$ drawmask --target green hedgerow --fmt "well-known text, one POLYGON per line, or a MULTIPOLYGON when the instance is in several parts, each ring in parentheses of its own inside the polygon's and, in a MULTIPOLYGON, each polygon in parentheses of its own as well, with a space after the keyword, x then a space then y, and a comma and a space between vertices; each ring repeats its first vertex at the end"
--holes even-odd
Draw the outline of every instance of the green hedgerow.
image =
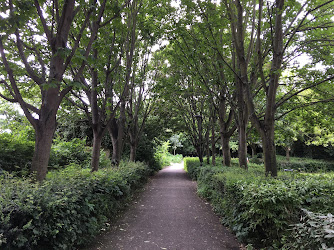
POLYGON ((199 167, 199 159, 193 158, 184 160, 190 177, 197 178, 199 194, 210 201, 216 211, 222 218, 223 223, 231 228, 240 240, 257 248, 274 249, 320 249, 326 246, 333 246, 333 230, 332 226, 334 210, 334 173, 315 173, 279 172, 279 176, 275 178, 265 176, 263 166, 251 163, 248 171, 238 167, 213 166, 207 165, 199 167), (313 211, 303 218, 303 222, 299 221, 302 211, 313 211), (308 241, 306 232, 312 236, 308 241), (293 248, 298 245, 302 247, 293 248))
POLYGON ((121 163, 117 169, 107 168, 91 173, 89 169, 82 169, 79 165, 73 164, 60 171, 53 171, 48 174, 46 180, 41 184, 32 183, 30 179, 19 179, 7 174, 0 177, 0 249, 72 249, 76 246, 85 244, 104 227, 106 222, 115 215, 124 205, 133 191, 144 184, 153 171, 147 166, 141 163, 121 163))

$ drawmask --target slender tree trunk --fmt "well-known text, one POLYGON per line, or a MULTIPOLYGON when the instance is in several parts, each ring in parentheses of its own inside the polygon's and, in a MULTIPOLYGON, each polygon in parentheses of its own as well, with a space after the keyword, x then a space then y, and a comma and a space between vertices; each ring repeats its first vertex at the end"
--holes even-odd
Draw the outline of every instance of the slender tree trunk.
POLYGON ((92 157, 91 166, 91 171, 93 172, 98 170, 99 166, 100 154, 101 144, 103 136, 103 133, 99 133, 98 131, 93 131, 94 136, 93 141, 92 157))
POLYGON ((271 128, 266 131, 268 132, 262 132, 262 138, 263 148, 264 160, 265 170, 266 176, 270 175, 275 177, 276 175, 277 177, 277 170, 276 153, 276 149, 274 139, 274 126, 271 127, 271 128))
POLYGON ((222 135, 221 136, 222 147, 223 157, 223 164, 226 166, 230 167, 231 165, 231 156, 230 147, 229 140, 230 142, 230 137, 229 137, 222 135))
POLYGON ((125 101, 123 101, 120 107, 120 113, 118 127, 118 141, 120 152, 120 154, 122 154, 124 145, 125 127, 126 122, 125 101))
POLYGON ((136 142, 132 142, 131 144, 130 142, 130 161, 135 162, 136 156, 137 144, 136 142))
POLYGON ((213 117, 212 125, 211 130, 211 143, 212 159, 212 165, 215 166, 216 164, 216 155, 215 140, 216 142, 215 133, 215 118, 213 117))
POLYGON ((290 161, 290 153, 291 149, 290 146, 287 146, 286 149, 286 160, 289 161, 290 161))
POLYGON ((200 161, 200 164, 203 165, 203 156, 201 146, 197 145, 196 146, 196 151, 200 161))
POLYGON ((256 154, 256 146, 253 142, 251 145, 252 154, 252 158, 254 158, 256 154))
POLYGON ((248 169, 247 158, 247 147, 246 124, 240 124, 238 130, 239 136, 238 155, 239 159, 239 163, 240 167, 247 169, 248 169))
POLYGON ((206 155, 207 157, 206 161, 207 159, 207 164, 210 164, 210 148, 209 137, 210 139, 209 134, 209 130, 208 128, 206 135, 206 155))
POLYGON ((42 182, 45 178, 47 173, 47 169, 49 161, 52 143, 52 142, 56 126, 54 122, 53 126, 51 123, 49 126, 45 127, 39 127, 39 128, 35 130, 36 134, 35 139, 35 149, 32 161, 32 167, 31 169, 37 181, 42 182))
POLYGON ((119 150, 118 149, 118 142, 117 144, 118 138, 118 128, 116 118, 113 118, 108 127, 108 131, 112 142, 112 163, 116 165, 118 165, 117 161, 118 157, 119 150))

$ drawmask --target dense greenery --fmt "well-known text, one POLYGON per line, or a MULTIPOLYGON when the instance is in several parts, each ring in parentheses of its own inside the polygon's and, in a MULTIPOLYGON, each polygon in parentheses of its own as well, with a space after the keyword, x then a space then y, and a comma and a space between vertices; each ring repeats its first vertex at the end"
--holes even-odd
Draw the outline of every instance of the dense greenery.
POLYGON ((334 170, 334 164, 326 160, 334 157, 333 60, 334 22, 333 13, 334 1, 318 0, 233 1, 193 0, 172 1, 126 0, 115 1, 41 0, 2 0, 0 4, 0 145, 1 212, 0 243, 7 247, 50 247, 62 248, 84 243, 84 236, 96 233, 109 214, 113 215, 135 186, 143 183, 148 175, 173 161, 180 161, 183 155, 199 156, 200 162, 193 158, 186 158, 185 166, 190 176, 199 181, 199 192, 213 202, 218 212, 224 213, 224 220, 241 239, 257 246, 313 248, 332 244, 331 214, 332 190, 332 175, 324 172, 334 170), (324 159, 320 161, 291 158, 290 155, 311 156, 324 159), (205 157, 218 167, 203 166, 205 157), (305 234, 309 230, 314 241, 306 241, 305 234), (277 151, 284 151, 286 158, 276 157, 277 151), (319 146, 323 151, 316 155, 311 153, 319 146), (250 151, 260 157, 248 159, 250 151), (279 177, 275 179, 263 177, 263 171, 268 176, 279 177), (144 162, 124 164, 127 160, 144 162), (288 225, 292 225, 289 236, 286 230, 288 225), (214 159, 219 152, 224 159, 214 159), (222 160, 230 169, 219 165, 222 160), (247 168, 251 171, 245 172, 237 167, 247 168), (238 155, 238 159, 231 159, 231 154, 238 155))
POLYGON ((199 158, 185 158, 185 165, 189 174, 198 181, 198 193, 210 201, 218 214, 223 217, 223 223, 231 228, 240 240, 248 244, 258 247, 281 249, 283 246, 287 249, 321 249, 325 244, 328 248, 333 245, 334 236, 333 232, 334 196, 334 173, 321 173, 313 174, 289 172, 280 172, 276 179, 263 176, 262 165, 251 164, 248 172, 237 167, 212 166, 208 165, 199 168, 199 158))
MULTIPOLYGON (((0 136, 0 146, 2 149, 0 152, 0 169, 16 175, 25 176, 30 175, 31 162, 34 150, 34 142, 24 136, 20 136, 7 133, 2 133, 0 136)), ((59 138, 55 138, 52 146, 49 163, 49 168, 52 169, 63 168, 72 163, 85 167, 89 166, 91 158, 91 151, 90 147, 87 147, 85 141, 77 138, 67 141, 62 140, 59 138)), ((101 150, 100 166, 103 168, 109 166, 110 166, 110 161, 103 150, 101 150)))
POLYGON ((107 223, 124 205, 133 192, 144 184, 146 180, 154 171, 142 163, 121 163, 118 168, 106 168, 92 174, 89 169, 83 169, 74 163, 63 170, 50 172, 42 185, 33 183, 28 179, 17 179, 8 174, 0 176, 0 183, 1 190, 0 198, 0 243, 1 249, 27 249, 68 249, 86 243, 104 227, 109 224, 107 223))

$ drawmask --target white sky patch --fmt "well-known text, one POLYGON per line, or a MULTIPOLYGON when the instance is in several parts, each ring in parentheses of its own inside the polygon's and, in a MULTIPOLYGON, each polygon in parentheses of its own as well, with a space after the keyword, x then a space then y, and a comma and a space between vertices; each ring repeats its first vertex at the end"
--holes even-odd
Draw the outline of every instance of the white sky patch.
POLYGON ((307 54, 303 54, 301 55, 294 60, 296 62, 302 67, 306 65, 307 64, 311 63, 312 61, 310 57, 310 56, 307 55, 307 54))
POLYGON ((176 7, 179 8, 181 3, 181 1, 179 0, 175 0, 177 1, 172 1, 171 4, 172 7, 176 7))
POLYGON ((160 47, 165 46, 169 44, 169 41, 167 40, 163 40, 157 44, 153 45, 152 48, 152 52, 154 52, 160 49, 160 47))
POLYGON ((8 18, 9 17, 9 13, 10 13, 8 9, 6 12, 0 12, 0 16, 4 18, 8 18))

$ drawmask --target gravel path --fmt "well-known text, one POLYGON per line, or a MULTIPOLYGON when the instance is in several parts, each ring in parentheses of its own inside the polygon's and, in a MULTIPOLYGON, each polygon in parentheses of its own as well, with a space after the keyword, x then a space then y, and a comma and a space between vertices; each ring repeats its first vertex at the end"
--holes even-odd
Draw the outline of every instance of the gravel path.
POLYGON ((190 180, 183 168, 183 163, 181 164, 175 164, 160 171, 150 182, 146 187, 145 190, 110 231, 98 237, 93 245, 86 248, 87 250, 100 249, 115 249, 134 250, 138 249, 149 250, 161 249, 176 250, 192 250, 190 249, 207 250, 240 249, 239 244, 233 235, 225 228, 220 224, 219 219, 213 212, 209 204, 200 199, 196 193, 196 183, 190 180))

